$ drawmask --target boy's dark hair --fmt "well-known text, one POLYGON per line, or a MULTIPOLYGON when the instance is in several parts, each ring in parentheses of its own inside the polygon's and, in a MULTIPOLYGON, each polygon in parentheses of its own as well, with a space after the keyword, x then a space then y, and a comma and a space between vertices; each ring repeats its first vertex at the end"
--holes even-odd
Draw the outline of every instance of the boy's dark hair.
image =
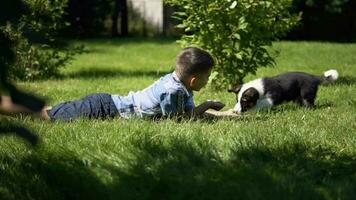
POLYGON ((214 60, 211 55, 207 52, 203 50, 196 47, 187 47, 189 48, 184 48, 177 57, 176 62, 176 67, 175 71, 178 73, 181 78, 184 78, 191 75, 196 75, 204 73, 210 70, 214 65, 214 60))

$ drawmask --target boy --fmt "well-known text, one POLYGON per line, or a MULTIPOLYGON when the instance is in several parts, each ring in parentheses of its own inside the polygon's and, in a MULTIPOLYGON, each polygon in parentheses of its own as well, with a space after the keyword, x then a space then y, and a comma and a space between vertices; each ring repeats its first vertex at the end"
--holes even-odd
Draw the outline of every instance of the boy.
POLYGON ((69 121, 80 117, 95 118, 111 118, 118 116, 125 118, 139 117, 140 118, 148 118, 176 116, 182 116, 193 117, 203 115, 209 109, 219 110, 225 107, 223 103, 216 101, 207 101, 196 107, 193 101, 193 91, 198 91, 207 84, 210 74, 214 64, 214 60, 208 52, 195 47, 190 47, 182 50, 177 57, 175 71, 162 77, 150 86, 141 91, 135 92, 131 92, 126 96, 113 95, 102 93, 89 95, 79 100, 62 103, 51 108, 44 108, 41 113, 42 118, 53 120, 60 120, 69 121))

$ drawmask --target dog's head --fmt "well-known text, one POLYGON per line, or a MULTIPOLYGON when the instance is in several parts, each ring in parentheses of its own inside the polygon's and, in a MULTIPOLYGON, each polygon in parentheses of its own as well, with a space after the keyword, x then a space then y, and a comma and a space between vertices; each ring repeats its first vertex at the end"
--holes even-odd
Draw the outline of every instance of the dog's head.
POLYGON ((250 87, 246 88, 242 86, 244 85, 240 85, 233 89, 229 89, 228 91, 236 94, 236 99, 237 103, 232 111, 240 113, 241 112, 245 112, 251 109, 256 106, 257 102, 257 101, 259 98, 259 93, 257 89, 253 87, 250 87), (243 90, 240 89, 244 88, 243 89, 243 90))

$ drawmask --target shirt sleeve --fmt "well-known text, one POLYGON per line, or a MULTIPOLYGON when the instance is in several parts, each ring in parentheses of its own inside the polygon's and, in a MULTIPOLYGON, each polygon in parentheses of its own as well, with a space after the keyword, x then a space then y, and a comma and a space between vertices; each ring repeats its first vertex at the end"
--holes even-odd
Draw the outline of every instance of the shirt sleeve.
POLYGON ((161 99, 160 105, 162 112, 163 116, 169 116, 179 114, 181 114, 189 110, 192 105, 193 102, 189 102, 191 101, 186 94, 186 92, 182 90, 174 90, 176 91, 171 91, 167 93, 162 94, 161 99))
POLYGON ((192 112, 194 109, 195 105, 193 99, 193 95, 191 94, 185 102, 185 104, 184 111, 187 112, 192 112))

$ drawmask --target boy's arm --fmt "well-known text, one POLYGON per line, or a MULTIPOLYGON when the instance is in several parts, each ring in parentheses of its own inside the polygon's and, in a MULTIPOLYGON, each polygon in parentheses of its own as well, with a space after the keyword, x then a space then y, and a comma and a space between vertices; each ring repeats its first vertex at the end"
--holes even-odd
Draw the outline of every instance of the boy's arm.
POLYGON ((224 104, 218 101, 207 101, 205 102, 194 108, 195 109, 191 112, 185 113, 185 116, 190 117, 202 117, 213 118, 232 117, 236 117, 240 116, 232 111, 232 109, 225 111, 218 111, 220 110, 225 106, 224 104), (208 110, 211 109, 213 110, 208 110))
POLYGON ((225 106, 224 104, 218 101, 207 101, 193 108, 193 110, 184 114, 187 117, 199 117, 205 115, 206 115, 206 111, 209 109, 220 110, 225 106))
POLYGON ((226 105, 218 101, 211 101, 209 100, 205 102, 196 107, 195 107, 193 111, 194 115, 201 115, 207 111, 209 109, 220 110, 226 105))
POLYGON ((227 111, 223 112, 219 112, 225 105, 218 101, 214 101, 208 100, 195 107, 193 101, 184 102, 184 98, 185 92, 179 90, 166 94, 160 104, 162 111, 163 116, 177 116, 186 118, 203 117, 217 117, 228 116, 227 111), (214 111, 208 109, 210 109, 216 110, 214 111), (188 110, 190 111, 183 111, 188 110))

